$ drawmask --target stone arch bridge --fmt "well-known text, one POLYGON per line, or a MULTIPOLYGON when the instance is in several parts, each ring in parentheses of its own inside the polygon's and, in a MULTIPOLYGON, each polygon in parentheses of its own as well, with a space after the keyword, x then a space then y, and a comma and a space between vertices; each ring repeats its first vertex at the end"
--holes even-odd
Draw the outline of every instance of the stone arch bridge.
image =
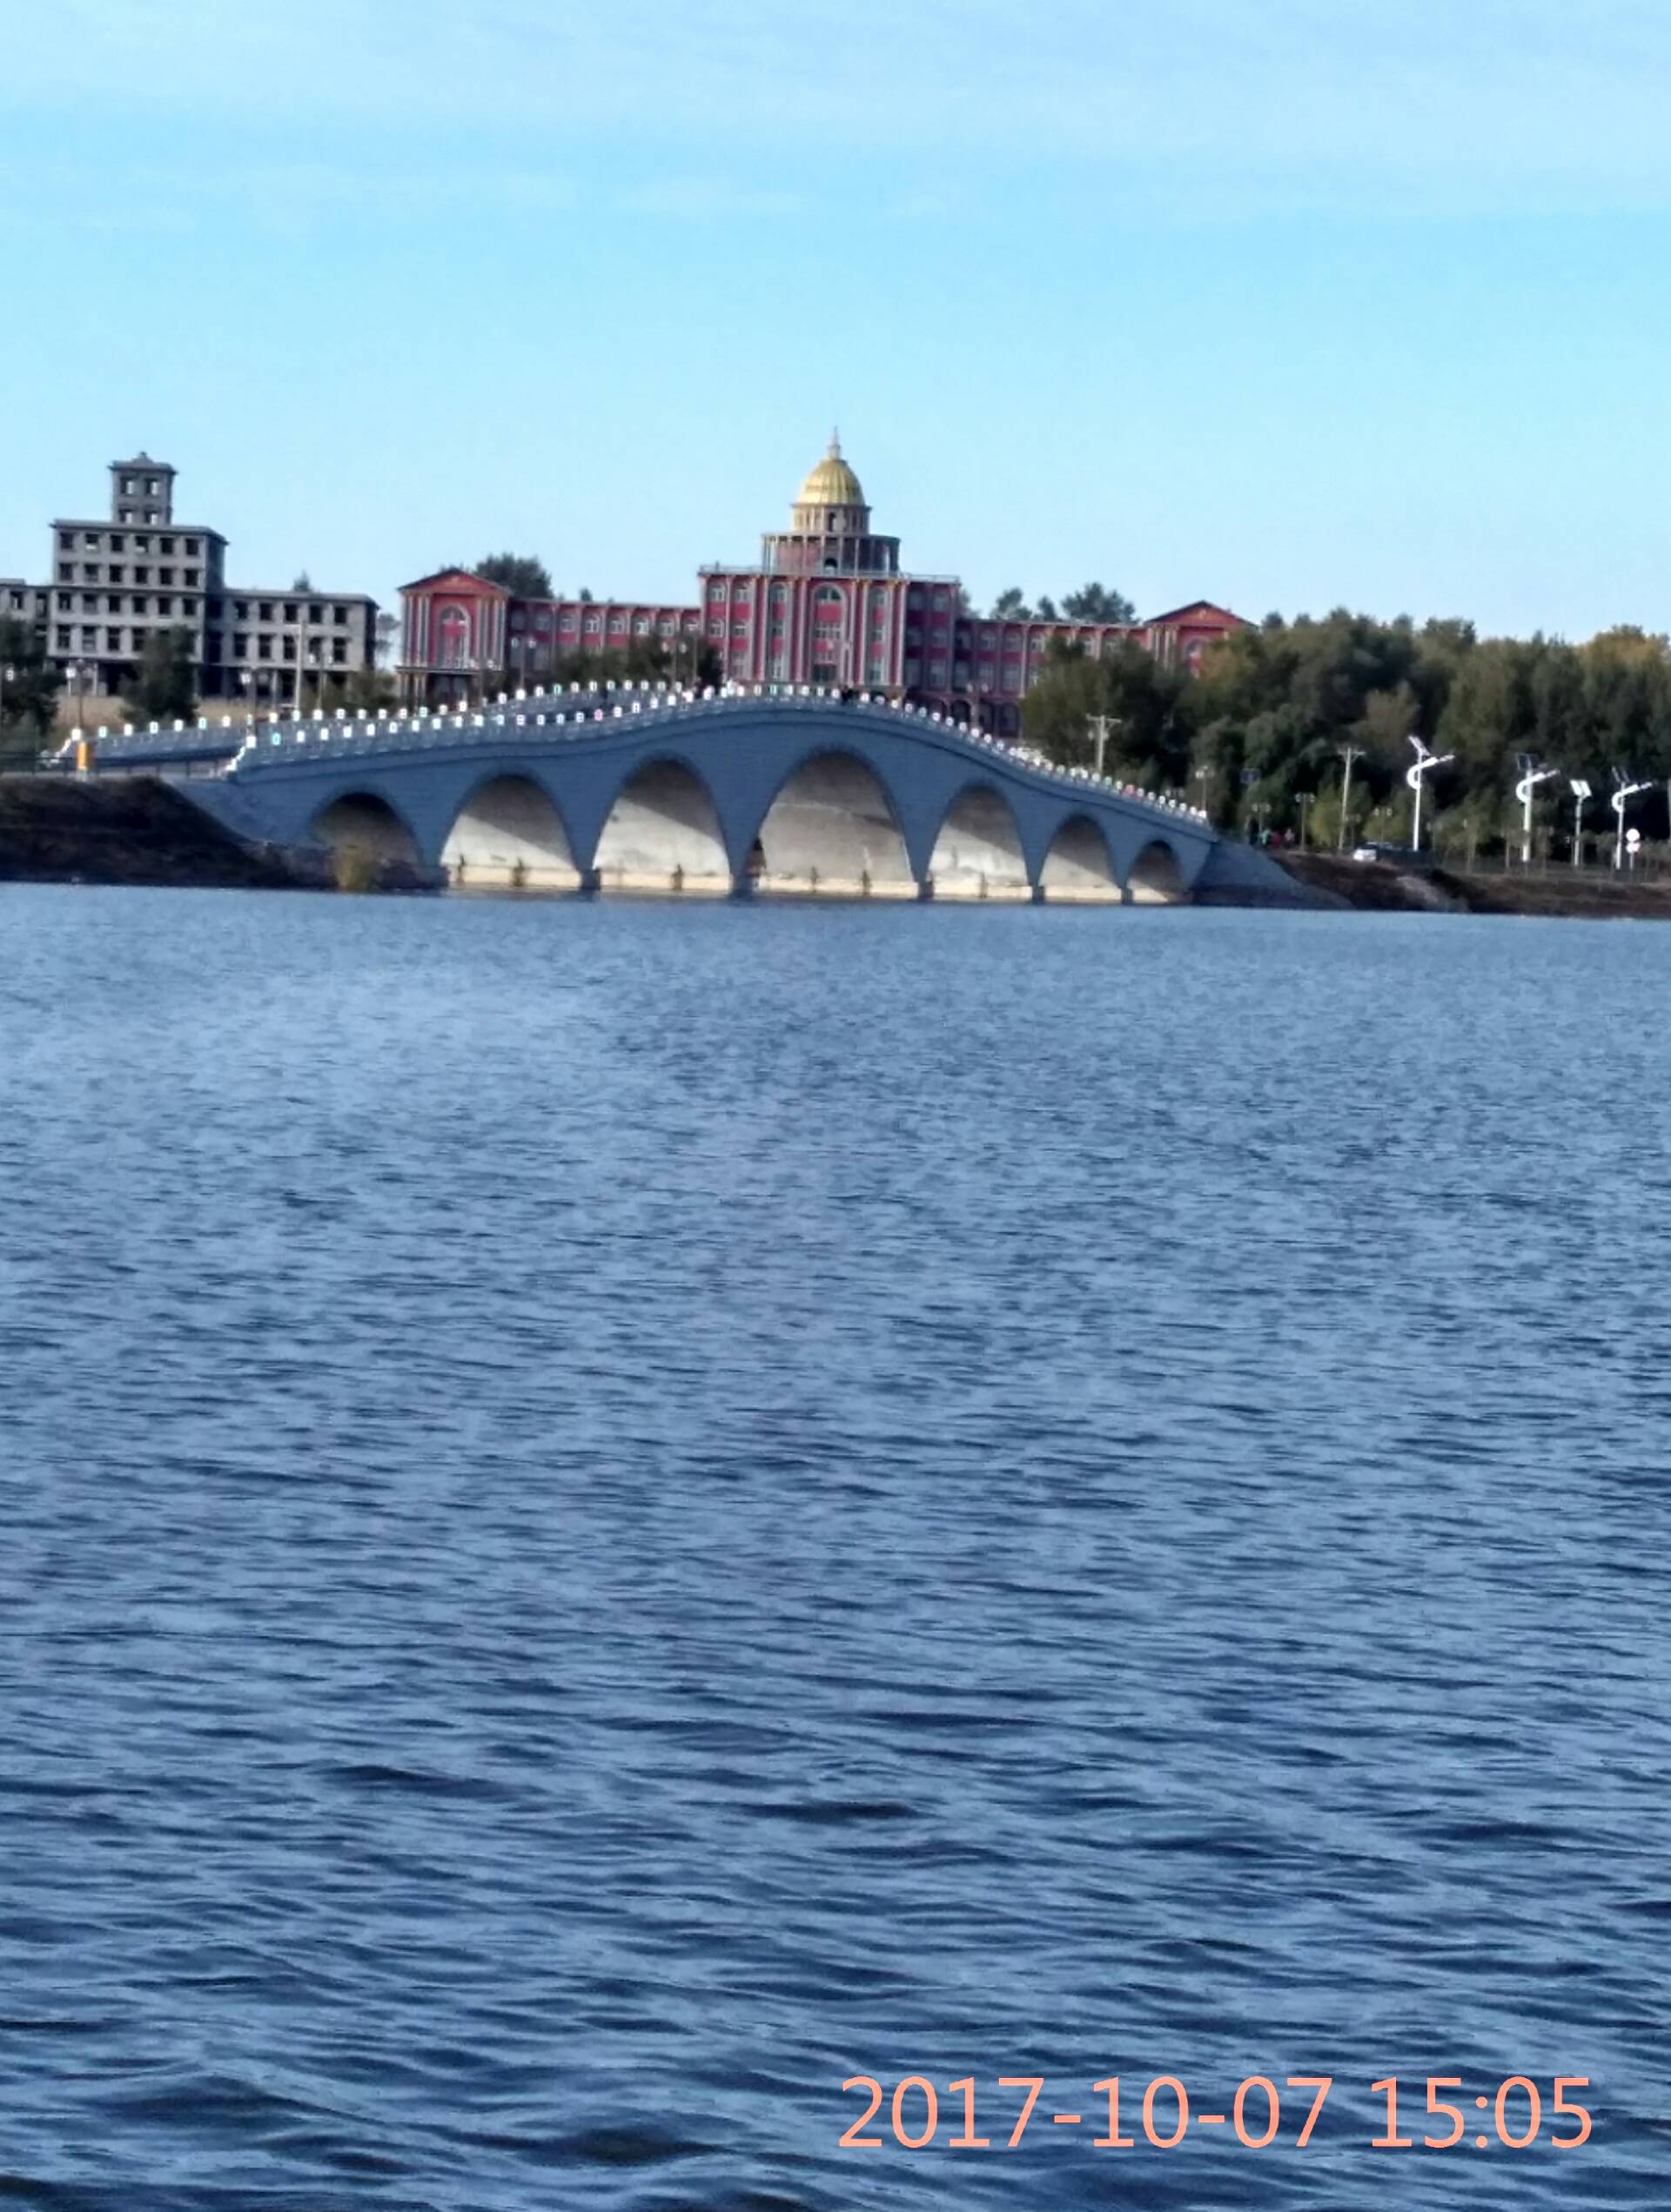
POLYGON ((104 766, 208 767, 181 780, 181 789, 242 836, 291 848, 357 846, 458 888, 654 891, 1133 902, 1216 898, 1303 902, 1299 886, 1264 857, 1220 838, 1202 814, 983 735, 950 718, 864 696, 764 687, 695 694, 645 685, 600 693, 535 694, 484 709, 293 721, 242 739, 184 733, 126 736, 100 749, 104 766))

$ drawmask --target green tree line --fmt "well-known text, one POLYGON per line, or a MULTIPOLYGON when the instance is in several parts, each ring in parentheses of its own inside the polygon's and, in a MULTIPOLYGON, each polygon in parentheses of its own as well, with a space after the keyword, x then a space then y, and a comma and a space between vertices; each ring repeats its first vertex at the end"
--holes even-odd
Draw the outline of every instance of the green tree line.
POLYGON ((1518 832, 1521 811, 1513 794, 1522 755, 1560 771, 1537 795, 1537 820, 1545 835, 1571 835, 1573 776, 1590 781, 1595 794, 1586 828, 1610 833, 1614 820, 1606 805, 1616 769, 1659 787, 1634 805, 1631 818, 1650 839, 1668 835, 1666 780, 1671 776, 1671 640, 1630 627, 1608 630, 1580 645, 1553 638, 1481 638, 1467 620, 1386 621, 1340 609, 1323 618, 1271 616, 1211 647, 1198 674, 1164 665, 1135 644, 1097 661, 1075 647, 1055 648, 1023 710, 1026 738, 1061 761, 1089 764, 1095 755, 1091 717, 1107 716, 1106 770, 1146 788, 1184 794, 1228 830, 1298 831, 1305 810, 1314 838, 1333 843, 1339 835, 1345 750, 1356 752, 1346 836, 1402 841, 1409 830, 1411 735, 1455 761, 1429 778, 1435 841, 1442 851, 1488 852, 1518 832))

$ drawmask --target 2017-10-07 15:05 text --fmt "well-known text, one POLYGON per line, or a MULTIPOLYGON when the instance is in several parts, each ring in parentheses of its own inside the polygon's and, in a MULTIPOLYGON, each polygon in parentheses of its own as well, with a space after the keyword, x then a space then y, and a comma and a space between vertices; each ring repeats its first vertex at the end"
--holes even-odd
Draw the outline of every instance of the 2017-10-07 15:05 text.
MULTIPOLYGON (((1390 2075, 1370 2085, 1370 2094, 1383 2102, 1381 2131, 1369 2138, 1372 2148, 1446 2150, 1460 2146, 1524 2151, 1543 2142, 1554 2149, 1576 2149, 1592 2137, 1594 2115, 1575 2095, 1590 2088, 1587 2077, 1554 2076, 1547 2108, 1543 2087, 1528 2075, 1500 2078, 1487 2092, 1466 2093, 1461 2076, 1427 2076, 1424 2128, 1419 2136, 1401 2122, 1400 2095, 1413 2099, 1413 2086, 1390 2075), (1478 2116, 1470 2132, 1468 2105, 1478 2116)), ((1110 2076, 1091 2085, 1100 2108, 1088 2117, 1090 2125, 1106 2122, 1092 2148, 1177 2149, 1193 2131, 1223 2130, 1247 2148, 1305 2148, 1312 2140, 1335 2082, 1329 2075, 1285 2076, 1291 2109, 1304 2113, 1297 2131, 1283 2135, 1283 2095, 1274 2079, 1261 2075, 1242 2080, 1222 2109, 1196 2109, 1183 2080, 1166 2074, 1127 2088, 1128 2130, 1122 2132, 1122 2078, 1110 2076)), ((965 2075, 945 2085, 950 2103, 943 2116, 940 2088, 923 2075, 903 2076, 889 2091, 876 2076, 850 2076, 842 2090, 866 2098, 865 2108, 841 2134, 840 2147, 857 2150, 887 2148, 889 2142, 909 2150, 1019 2148, 1035 2121, 1076 2130, 1088 2124, 1081 2110, 1037 2111, 1045 2077, 1001 2076, 982 2094, 989 2111, 1002 2101, 1008 2133, 981 2134, 976 2128, 977 2080, 965 2075), (869 2133, 886 2103, 889 2120, 869 2133)))

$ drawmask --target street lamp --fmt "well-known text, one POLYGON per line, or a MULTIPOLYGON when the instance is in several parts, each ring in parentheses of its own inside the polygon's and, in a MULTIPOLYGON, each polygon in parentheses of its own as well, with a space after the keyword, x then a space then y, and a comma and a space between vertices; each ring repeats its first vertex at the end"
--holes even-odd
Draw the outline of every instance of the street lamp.
POLYGON ((1406 780, 1413 794, 1412 845, 1413 853, 1419 854, 1420 848, 1422 802, 1425 776, 1432 770, 1447 764, 1454 759, 1454 754, 1436 756, 1419 735, 1412 733, 1408 741, 1416 752, 1416 759, 1406 773, 1406 780))
POLYGON ((1538 768, 1532 756, 1520 755, 1517 764, 1521 771, 1521 777, 1515 788, 1515 794, 1523 808, 1522 865, 1529 866, 1532 857, 1533 811, 1535 789, 1542 782, 1558 777, 1560 772, 1554 768, 1538 768))
POLYGON ((1307 848, 1308 827, 1308 810, 1316 795, 1307 789, 1295 794, 1300 812, 1300 850, 1307 848))
POLYGON ((1344 763, 1340 818, 1337 839, 1337 849, 1344 849, 1346 842, 1348 829, 1350 794, 1353 763, 1363 756, 1364 748, 1348 743, 1338 748, 1344 763))
POLYGON ((1582 865, 1583 819, 1587 804, 1593 794, 1591 784, 1582 778, 1569 778, 1569 786, 1574 800, 1574 828, 1573 848, 1573 864, 1575 868, 1582 865))
POLYGON ((1610 801, 1617 823, 1614 866, 1618 872, 1623 869, 1626 837, 1625 814, 1630 798, 1651 788, 1647 782, 1628 781, 1624 772, 1615 767, 1614 771, 1616 787, 1610 801))
POLYGON ((1095 749, 1095 771, 1099 779, 1103 776, 1106 743, 1110 732, 1120 727, 1119 718, 1106 714, 1096 714, 1087 718, 1087 725, 1093 739, 1095 749))

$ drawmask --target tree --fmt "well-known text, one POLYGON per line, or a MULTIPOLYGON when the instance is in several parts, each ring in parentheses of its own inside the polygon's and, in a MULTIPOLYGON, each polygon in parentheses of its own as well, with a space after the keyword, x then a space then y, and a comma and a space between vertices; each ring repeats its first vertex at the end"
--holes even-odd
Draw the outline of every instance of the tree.
POLYGON ((1131 624, 1136 621, 1135 603, 1117 591, 1110 590, 1097 582, 1090 582, 1064 597, 1062 611, 1070 619, 1082 621, 1116 624, 1131 624))
POLYGON ((336 701, 359 714, 374 713, 380 707, 394 706, 398 698, 398 686, 394 676, 384 669, 368 665, 351 671, 341 683, 339 695, 336 701))
POLYGON ((1056 605, 1048 595, 1041 595, 1037 606, 1037 620, 1055 621, 1060 619, 1056 605))
POLYGON ((191 633, 186 627, 177 626, 149 633, 137 669, 124 694, 124 706, 137 721, 191 719, 197 712, 191 633))
POLYGON ((475 564, 473 573, 485 580, 498 585, 517 598, 530 600, 551 600, 555 596, 550 575, 544 564, 535 557, 517 555, 507 552, 490 556, 475 564))
POLYGON ((991 619, 1022 621, 1031 619, 1032 611, 1019 587, 1009 587, 1000 593, 994 602, 991 612, 991 619))
POLYGON ((62 680, 58 671, 46 659, 42 638, 31 625, 12 619, 0 620, 0 668, 10 671, 0 678, 0 732, 24 733, 44 741, 53 729, 62 680))

